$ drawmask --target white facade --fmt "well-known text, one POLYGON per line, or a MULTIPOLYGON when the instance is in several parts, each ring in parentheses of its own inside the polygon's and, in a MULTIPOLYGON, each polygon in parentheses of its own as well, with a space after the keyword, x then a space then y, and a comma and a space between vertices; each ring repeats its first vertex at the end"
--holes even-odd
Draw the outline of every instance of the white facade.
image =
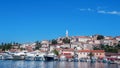
POLYGON ((79 36, 78 39, 79 42, 81 42, 85 43, 90 40, 93 40, 89 37, 85 36, 79 36))
POLYGON ((118 41, 120 41, 120 37, 119 37, 115 39, 118 41))
POLYGON ((94 40, 94 44, 101 44, 101 41, 99 40, 94 40))
POLYGON ((89 52, 78 52, 78 56, 79 60, 81 58, 89 58, 88 54, 89 56, 89 52))

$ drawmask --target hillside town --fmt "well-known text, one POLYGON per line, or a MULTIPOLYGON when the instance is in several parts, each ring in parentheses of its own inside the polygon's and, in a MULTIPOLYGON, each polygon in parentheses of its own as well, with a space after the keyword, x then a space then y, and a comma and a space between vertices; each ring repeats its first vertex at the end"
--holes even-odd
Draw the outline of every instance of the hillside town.
POLYGON ((96 60, 100 62, 101 62, 101 59, 107 62, 107 60, 111 61, 111 63, 114 63, 116 61, 118 63, 120 63, 120 36, 113 37, 111 36, 105 36, 97 34, 96 35, 88 36, 69 36, 67 29, 66 31, 66 36, 64 37, 60 37, 56 39, 51 40, 47 40, 37 41, 33 43, 29 43, 21 44, 17 43, 9 44, 7 47, 7 44, 3 44, 3 42, 0 47, 0 59, 9 59, 24 60, 22 59, 29 60, 48 60, 46 61, 53 60, 70 61, 78 61, 80 60, 82 62, 86 61, 90 61, 90 59, 96 60), (55 58, 52 58, 53 57, 55 58))

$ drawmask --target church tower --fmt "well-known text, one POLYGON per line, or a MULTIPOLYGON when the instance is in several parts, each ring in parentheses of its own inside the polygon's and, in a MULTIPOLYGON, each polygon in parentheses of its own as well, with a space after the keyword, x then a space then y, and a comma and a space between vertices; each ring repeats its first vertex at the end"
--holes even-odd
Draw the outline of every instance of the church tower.
POLYGON ((66 30, 66 37, 68 37, 68 30, 66 30))

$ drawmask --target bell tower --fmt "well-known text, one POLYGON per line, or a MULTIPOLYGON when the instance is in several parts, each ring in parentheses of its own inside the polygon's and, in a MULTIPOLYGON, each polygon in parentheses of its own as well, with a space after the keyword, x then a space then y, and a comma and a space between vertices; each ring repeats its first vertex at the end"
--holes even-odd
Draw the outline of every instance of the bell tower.
POLYGON ((68 30, 66 30, 66 37, 68 37, 68 30))

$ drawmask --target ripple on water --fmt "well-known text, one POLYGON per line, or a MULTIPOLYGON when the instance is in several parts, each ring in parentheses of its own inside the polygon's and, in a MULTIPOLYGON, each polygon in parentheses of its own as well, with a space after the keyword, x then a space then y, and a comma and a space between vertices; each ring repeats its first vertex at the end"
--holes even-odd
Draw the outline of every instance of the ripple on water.
POLYGON ((0 68, 120 68, 120 65, 114 64, 109 64, 105 63, 107 64, 99 63, 93 63, 79 62, 59 62, 55 61, 51 62, 35 61, 23 61, 25 60, 21 61, 9 60, 0 60, 0 68))

